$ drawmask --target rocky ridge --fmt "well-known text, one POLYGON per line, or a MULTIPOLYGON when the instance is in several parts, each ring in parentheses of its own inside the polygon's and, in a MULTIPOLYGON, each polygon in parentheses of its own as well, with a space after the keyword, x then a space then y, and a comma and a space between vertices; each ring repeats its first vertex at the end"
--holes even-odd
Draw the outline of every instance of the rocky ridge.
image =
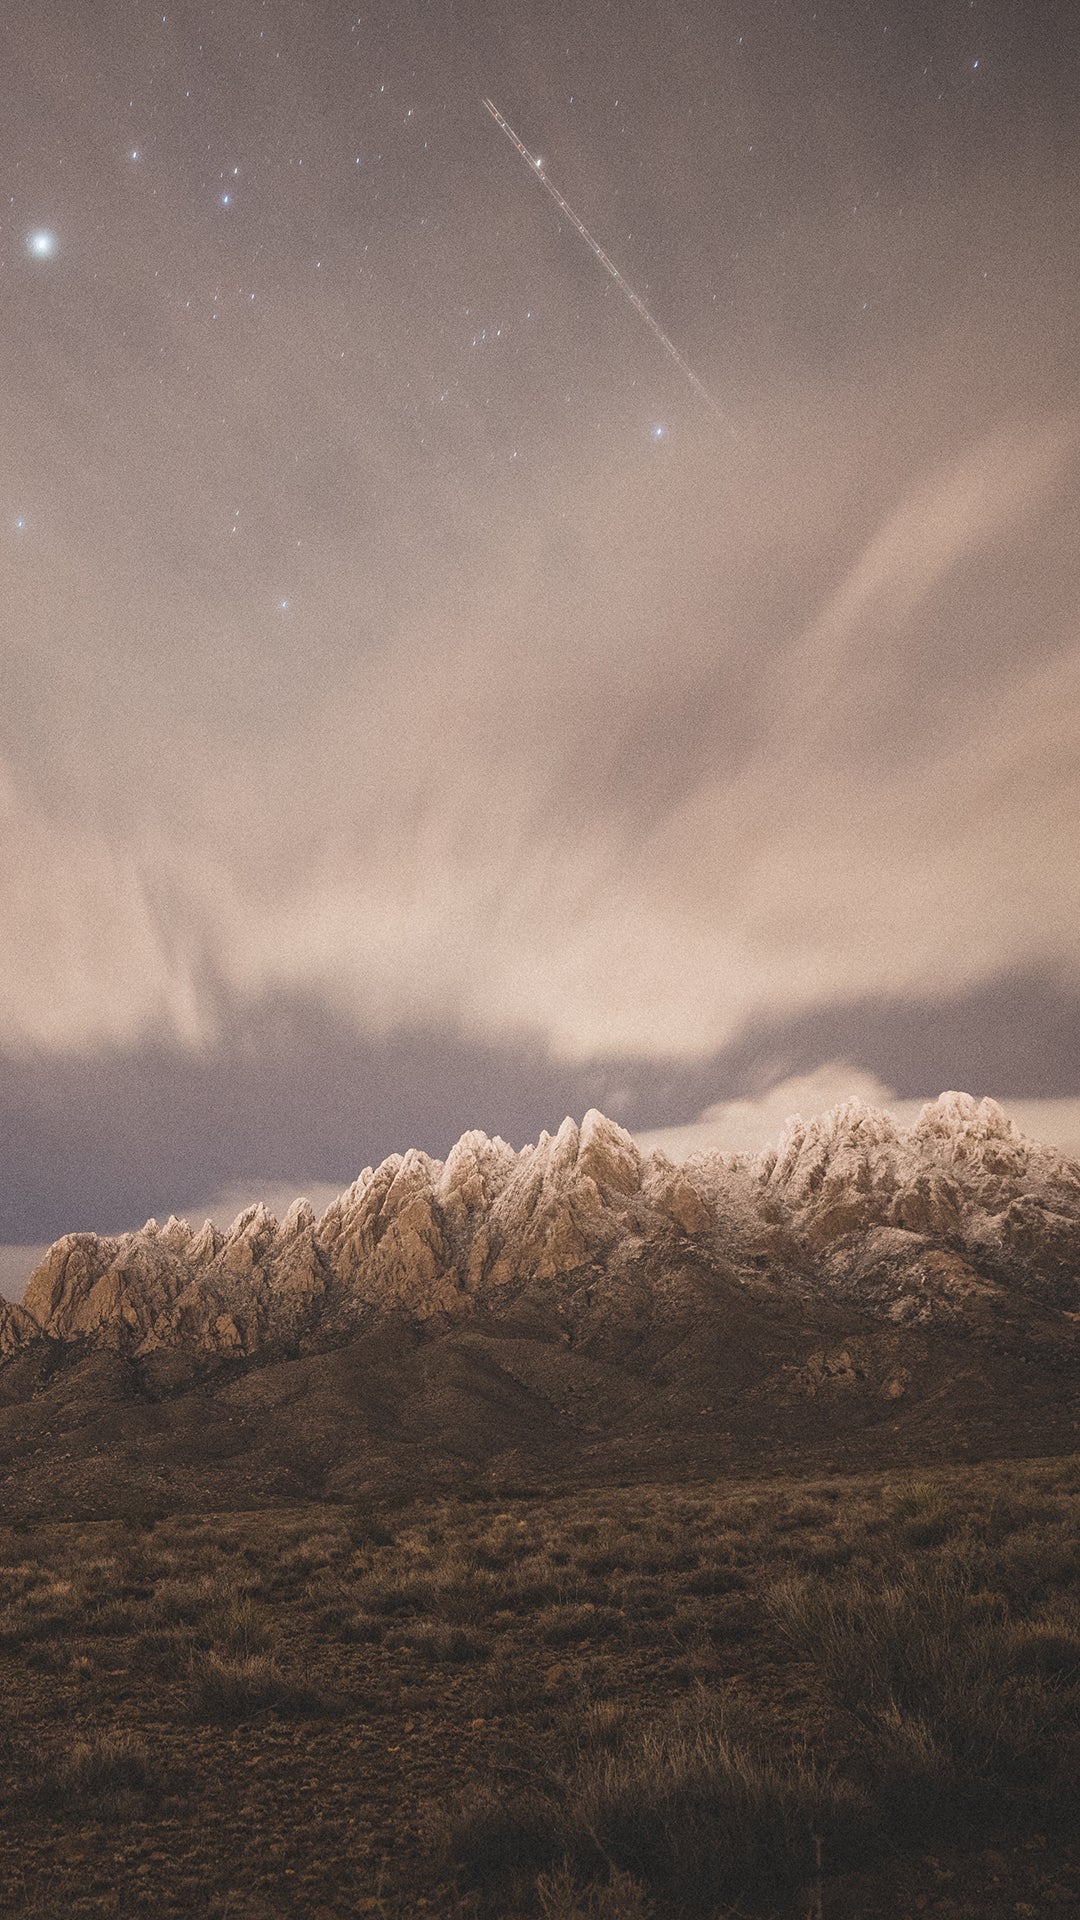
POLYGON ((1048 1318, 1064 1336, 1080 1312, 1080 1166, 1023 1137, 997 1103, 946 1092, 904 1131, 886 1114, 854 1100, 808 1122, 792 1120, 775 1148, 761 1155, 697 1155, 677 1166, 659 1151, 643 1158, 629 1134, 594 1110, 517 1152, 500 1139, 466 1132, 442 1163, 415 1149, 366 1170, 321 1216, 298 1199, 280 1224, 259 1204, 241 1213, 227 1232, 174 1219, 113 1238, 73 1232, 56 1243, 31 1278, 23 1307, 0 1306, 0 1352, 9 1357, 42 1340, 146 1356, 169 1350, 225 1358, 292 1355, 338 1347, 389 1318, 437 1327, 477 1318, 550 1324, 569 1346, 612 1324, 654 1325, 721 1283, 760 1304, 802 1302, 844 1310, 854 1326, 958 1326, 977 1331, 1004 1317, 1048 1318))

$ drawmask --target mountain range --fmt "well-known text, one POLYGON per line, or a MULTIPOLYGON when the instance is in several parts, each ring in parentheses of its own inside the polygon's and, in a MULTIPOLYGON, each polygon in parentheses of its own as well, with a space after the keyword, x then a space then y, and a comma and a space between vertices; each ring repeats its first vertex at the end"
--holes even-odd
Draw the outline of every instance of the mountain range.
POLYGON ((1022 1136, 997 1103, 946 1092, 908 1130, 857 1100, 788 1127, 776 1147, 760 1155, 642 1156, 630 1135, 595 1110, 521 1150, 472 1131, 441 1162, 415 1150, 366 1169, 320 1218, 300 1199, 281 1222, 254 1204, 226 1232, 173 1219, 115 1237, 70 1233, 54 1245, 31 1278, 23 1306, 0 1305, 0 1497, 41 1504, 109 1505, 121 1484, 182 1491, 209 1477, 225 1505, 305 1488, 344 1497, 409 1472, 448 1479, 475 1473, 630 1474, 777 1458, 1037 1450, 1080 1444, 1075 1360, 1080 1310, 1080 1165, 1022 1136))

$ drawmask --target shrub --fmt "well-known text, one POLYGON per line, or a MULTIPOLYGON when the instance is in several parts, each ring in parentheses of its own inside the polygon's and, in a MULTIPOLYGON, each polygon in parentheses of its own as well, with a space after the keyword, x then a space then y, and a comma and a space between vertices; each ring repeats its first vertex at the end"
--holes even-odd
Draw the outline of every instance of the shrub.
POLYGON ((614 1608, 587 1603, 573 1606, 553 1606, 538 1616, 537 1625, 544 1641, 549 1645, 562 1646, 585 1638, 605 1638, 623 1632, 625 1622, 614 1608))
POLYGON ((1009 1639, 1009 1652, 1012 1665, 1016 1672, 1037 1674, 1049 1681, 1071 1686, 1080 1683, 1080 1623, 1074 1618, 1056 1614, 1039 1619, 1018 1623, 1012 1628, 1009 1639))
POLYGON ((0 1649, 15 1649, 31 1638, 38 1629, 39 1624, 32 1620, 24 1609, 18 1605, 9 1605, 0 1608, 0 1649))
POLYGON ((138 1634, 131 1650, 132 1665, 163 1679, 171 1679, 184 1664, 184 1656, 190 1655, 195 1637, 189 1628, 160 1628, 152 1627, 138 1634))
POLYGON ((120 1599, 105 1599, 85 1613, 81 1622, 82 1629, 86 1634, 124 1635, 137 1631, 142 1617, 139 1607, 132 1602, 120 1599))
POLYGON ((1061 1530, 1039 1527, 1012 1533, 1001 1543, 993 1559, 995 1580, 1015 1603, 1023 1606, 1045 1599, 1061 1587, 1072 1585, 1080 1579, 1080 1556, 1075 1529, 1061 1530))
POLYGON ((470 1881, 483 1887, 526 1873, 534 1874, 549 1865, 559 1852, 560 1811, 553 1797, 537 1789, 526 1789, 510 1795, 486 1784, 468 1791, 447 1809, 444 1821, 436 1823, 435 1839, 470 1881))
POLYGON ((205 1574, 194 1577, 170 1577, 158 1582, 154 1595, 154 1606, 161 1619, 169 1623, 191 1624, 202 1616, 209 1605, 222 1596, 222 1584, 211 1576, 205 1574))
POLYGON ((628 1708, 621 1702, 608 1697, 592 1702, 581 1715, 575 1718, 574 1728, 576 1736, 582 1747, 612 1747, 626 1734, 629 1717, 628 1708))
POLYGON ((725 1565, 707 1564, 690 1573, 683 1585, 684 1591, 700 1597, 710 1597, 744 1589, 746 1585, 745 1576, 738 1570, 725 1565))
POLYGON ((459 1805, 450 1822, 449 1845, 458 1864, 479 1883, 546 1868, 548 1888, 573 1884, 551 1872, 560 1865, 592 1884, 614 1873, 689 1910, 702 1906, 713 1910, 718 1899, 760 1902, 792 1892, 814 1872, 820 1843, 831 1866, 854 1858, 871 1827, 868 1810, 857 1790, 821 1770, 801 1751, 776 1759, 734 1717, 725 1699, 703 1691, 644 1724, 630 1723, 605 1746, 587 1748, 567 1771, 537 1789, 510 1796, 484 1789, 459 1805))
POLYGON ((490 1642, 474 1632, 440 1621, 425 1621, 401 1633, 401 1643, 418 1656, 435 1662, 464 1663, 489 1658, 492 1649, 490 1642))
POLYGON ((251 1596, 234 1590, 223 1597, 219 1604, 207 1611, 202 1623, 203 1632, 215 1646, 221 1647, 230 1653, 244 1656, 262 1651, 269 1645, 271 1635, 265 1613, 251 1596))
POLYGON ((584 1839, 621 1870, 677 1900, 693 1905, 723 1899, 760 1901, 792 1891, 813 1873, 819 1838, 831 1863, 850 1858, 868 1825, 868 1814, 854 1788, 823 1772, 802 1752, 774 1758, 735 1716, 722 1696, 702 1692, 628 1735, 608 1752, 584 1760, 569 1784, 567 1812, 581 1851, 584 1839))
POLYGON ((365 1611, 377 1615, 391 1616, 429 1611, 434 1597, 432 1582, 428 1579, 415 1579, 404 1573, 392 1573, 384 1577, 373 1577, 357 1586, 358 1597, 365 1611))
POLYGON ((387 1629, 385 1621, 361 1610, 344 1610, 334 1618, 332 1625, 342 1641, 348 1644, 377 1644, 385 1638, 387 1629))
POLYGON ((1075 1672, 1076 1637, 1048 1624, 1045 1631, 1011 1621, 1002 1597, 973 1590, 970 1572, 961 1563, 948 1561, 928 1569, 911 1562, 892 1582, 876 1586, 853 1575, 830 1590, 805 1580, 789 1579, 772 1587, 768 1609, 803 1655, 813 1661, 829 1695, 858 1721, 871 1780, 897 1832, 922 1832, 956 1824, 1063 1809, 1075 1800, 1075 1768, 1080 1755, 1080 1689, 1051 1683, 1054 1664, 1075 1672))

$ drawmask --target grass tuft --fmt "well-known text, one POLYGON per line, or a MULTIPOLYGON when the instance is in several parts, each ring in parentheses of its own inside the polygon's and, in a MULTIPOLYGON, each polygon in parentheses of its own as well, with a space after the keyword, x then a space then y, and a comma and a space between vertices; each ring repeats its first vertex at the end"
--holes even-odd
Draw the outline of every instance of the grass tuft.
POLYGON ((213 1651, 192 1662, 191 1678, 196 1711, 205 1719, 226 1723, 247 1719, 258 1713, 272 1712, 285 1716, 313 1716, 327 1712, 326 1702, 317 1691, 297 1684, 282 1673, 272 1658, 264 1653, 227 1657, 213 1651))
POLYGON ((158 1792, 163 1782, 144 1741, 128 1731, 103 1731, 78 1740, 39 1779, 39 1797, 54 1814, 84 1815, 93 1814, 106 1818, 123 1818, 147 1796, 158 1792))

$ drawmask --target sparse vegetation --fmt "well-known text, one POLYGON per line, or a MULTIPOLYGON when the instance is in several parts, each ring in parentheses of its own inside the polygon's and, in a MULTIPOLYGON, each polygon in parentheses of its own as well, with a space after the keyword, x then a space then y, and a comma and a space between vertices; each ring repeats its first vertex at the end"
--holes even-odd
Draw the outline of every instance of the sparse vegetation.
POLYGON ((244 1514, 0 1530, 0 1674, 9 1708, 0 1758, 8 1810, 0 1829, 0 1874, 13 1916, 212 1912, 228 1888, 230 1915, 384 1915, 390 1920, 658 1920, 748 1912, 844 1920, 920 1911, 964 1888, 955 1916, 1065 1915, 1080 1906, 1080 1856, 1074 1842, 1080 1765, 1080 1478, 1074 1460, 797 1482, 491 1496, 244 1514))

